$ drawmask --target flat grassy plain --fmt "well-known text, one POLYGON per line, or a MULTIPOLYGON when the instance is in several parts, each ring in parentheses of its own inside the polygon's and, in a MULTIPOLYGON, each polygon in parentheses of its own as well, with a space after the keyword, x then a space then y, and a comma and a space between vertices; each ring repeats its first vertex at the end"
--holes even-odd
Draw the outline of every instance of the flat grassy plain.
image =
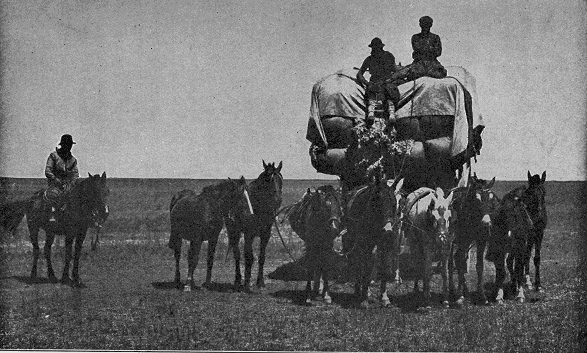
MULTIPOLYGON (((80 272, 84 287, 78 288, 28 279, 33 255, 24 221, 14 235, 5 233, 0 242, 0 349, 87 349, 136 350, 140 349, 362 351, 584 351, 586 338, 585 244, 582 223, 585 201, 585 182, 546 182, 549 222, 545 236, 542 259, 544 293, 530 293, 527 303, 518 304, 510 297, 503 306, 481 306, 473 299, 460 309, 443 309, 440 304, 440 275, 434 275, 432 289, 438 302, 429 313, 417 313, 418 296, 412 293, 413 280, 391 287, 393 306, 389 308, 373 307, 364 311, 352 305, 352 285, 341 283, 333 285, 333 305, 318 300, 310 307, 303 305, 301 300, 305 283, 266 279, 267 288, 250 294, 231 291, 234 274, 234 263, 231 255, 226 258, 226 233, 222 231, 214 268, 212 287, 188 292, 179 291, 173 287, 174 265, 173 253, 166 245, 169 234, 168 205, 173 194, 184 188, 198 190, 218 180, 173 180, 109 179, 111 216, 101 232, 101 243, 96 252, 90 250, 90 240, 96 230, 90 230, 84 246, 80 272)), ((0 201, 24 198, 45 185, 42 179, 0 179, 0 201)), ((292 260, 274 230, 267 252, 266 274, 292 260)), ((306 188, 336 181, 284 180, 283 205, 291 204, 300 198, 306 188)), ((302 244, 285 222, 280 229, 289 250, 295 259, 302 256, 302 244)), ((53 249, 53 263, 59 275, 63 265, 63 240, 59 239, 53 249)), ((494 275, 493 264, 486 262, 485 270, 486 290, 491 292, 494 275)), ((523 182, 498 182, 493 189, 500 195, 523 182)), ((196 274, 197 281, 202 282, 205 276, 204 244, 196 274)), ((187 243, 183 242, 182 277, 187 273, 187 243)), ((468 274, 469 287, 475 289, 475 271, 472 264, 468 274)), ((40 259, 40 276, 46 276, 45 260, 40 259)), ((373 293, 377 295, 379 287, 373 286, 373 293)))

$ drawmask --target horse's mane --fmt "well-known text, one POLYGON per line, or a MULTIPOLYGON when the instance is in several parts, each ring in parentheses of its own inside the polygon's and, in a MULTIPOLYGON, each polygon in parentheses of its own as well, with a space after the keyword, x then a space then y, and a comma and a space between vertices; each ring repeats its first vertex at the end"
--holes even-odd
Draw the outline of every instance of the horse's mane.
POLYGON ((204 196, 219 196, 222 192, 222 191, 230 189, 231 188, 234 182, 228 179, 224 180, 219 183, 212 185, 207 186, 203 188, 199 195, 204 196))

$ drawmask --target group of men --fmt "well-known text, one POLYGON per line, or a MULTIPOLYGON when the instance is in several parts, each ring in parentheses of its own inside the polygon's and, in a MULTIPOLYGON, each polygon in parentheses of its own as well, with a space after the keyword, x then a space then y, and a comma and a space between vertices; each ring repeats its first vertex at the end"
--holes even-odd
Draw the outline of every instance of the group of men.
POLYGON ((368 111, 366 121, 370 125, 376 121, 376 109, 382 96, 386 100, 389 117, 388 124, 394 125, 395 119, 395 110, 400 99, 400 95, 397 85, 404 82, 414 80, 420 77, 427 76, 437 78, 443 78, 447 76, 446 70, 437 59, 442 53, 442 46, 440 36, 430 32, 433 22, 432 18, 428 16, 422 16, 419 21, 421 32, 413 35, 411 41, 413 50, 412 57, 413 61, 411 65, 401 68, 396 65, 394 55, 387 51, 383 50, 384 44, 380 38, 374 38, 369 45, 372 54, 364 60, 356 76, 357 80, 366 87, 366 94, 368 111), (368 70, 370 74, 370 81, 365 80, 364 74, 368 70))

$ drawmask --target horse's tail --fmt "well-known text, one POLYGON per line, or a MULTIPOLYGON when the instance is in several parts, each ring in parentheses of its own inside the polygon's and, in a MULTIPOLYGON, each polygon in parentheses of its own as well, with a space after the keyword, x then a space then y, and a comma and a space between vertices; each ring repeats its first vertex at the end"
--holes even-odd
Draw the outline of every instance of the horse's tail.
POLYGON ((8 231, 13 232, 17 229, 25 215, 30 209, 32 205, 33 199, 29 197, 29 199, 13 201, 0 205, 0 226, 4 229, 8 231))

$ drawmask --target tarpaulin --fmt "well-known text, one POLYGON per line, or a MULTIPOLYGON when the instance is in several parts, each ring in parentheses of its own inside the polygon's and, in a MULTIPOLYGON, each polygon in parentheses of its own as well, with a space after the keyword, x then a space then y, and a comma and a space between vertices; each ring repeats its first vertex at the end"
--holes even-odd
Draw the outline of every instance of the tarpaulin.
MULTIPOLYGON (((475 80, 471 74, 462 67, 447 67, 448 77, 443 79, 424 77, 398 86, 401 95, 396 116, 400 119, 409 117, 454 116, 454 122, 453 135, 451 139, 451 155, 455 156, 464 151, 467 147, 469 139, 469 125, 468 120, 472 122, 471 127, 484 124, 479 113, 475 87, 475 80), (470 99, 466 99, 466 94, 470 95, 470 99)), ((313 87, 311 101, 310 113, 306 138, 313 143, 329 147, 322 120, 327 117, 337 116, 351 119, 364 118, 366 113, 364 88, 355 80, 356 70, 341 71, 325 77, 317 82, 313 87)))

